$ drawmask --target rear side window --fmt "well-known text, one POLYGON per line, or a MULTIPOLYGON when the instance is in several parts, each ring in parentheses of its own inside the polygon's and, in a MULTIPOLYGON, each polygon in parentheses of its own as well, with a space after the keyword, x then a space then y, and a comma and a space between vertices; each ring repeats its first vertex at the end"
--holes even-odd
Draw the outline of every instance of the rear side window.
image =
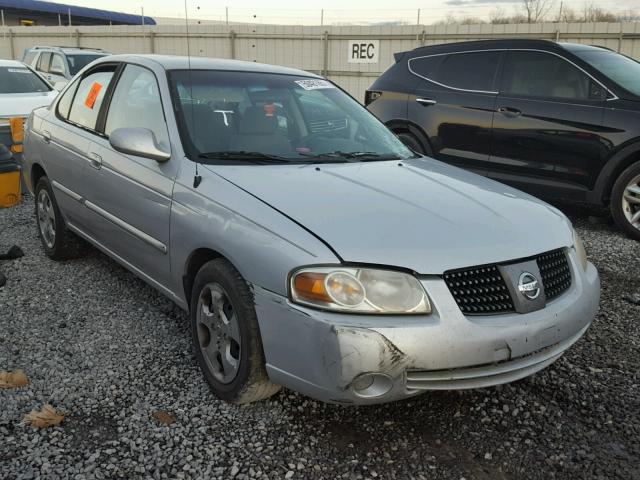
POLYGON ((503 70, 501 86, 501 93, 518 96, 566 99, 586 99, 590 98, 591 79, 583 72, 567 61, 555 55, 543 52, 513 51, 508 53, 507 59, 503 70))
POLYGON ((51 61, 50 67, 49 71, 56 73, 60 73, 64 74, 65 70, 65 65, 64 60, 62 56, 58 54, 53 54, 51 61))
POLYGON ((119 128, 134 127, 147 128, 153 132, 159 144, 168 149, 169 145, 168 133, 160 97, 158 84, 155 75, 148 69, 134 65, 127 65, 118 82, 111 101, 105 127, 105 134, 110 135, 112 131, 119 128))
POLYGON ((485 52, 458 53, 446 55, 438 55, 412 59, 409 63, 412 72, 425 79, 450 88, 475 91, 489 92, 494 90, 494 82, 501 52, 497 51, 485 52))
POLYGON ((43 72, 48 72, 51 57, 51 53, 49 52, 43 52, 40 56, 37 66, 37 70, 43 72))
POLYGON ((69 111, 76 91, 80 80, 75 80, 71 85, 64 93, 60 99, 57 105, 57 111, 59 116, 65 119, 68 119, 69 111))
POLYGON ((446 57, 440 65, 437 73, 436 80, 440 83, 450 87, 467 90, 492 91, 499 60, 500 52, 480 52, 453 54, 446 57))
POLYGON ((35 57, 37 52, 33 51, 27 51, 24 56, 23 61, 25 63, 28 65, 31 65, 35 57))
POLYGON ((95 129, 97 118, 107 89, 114 74, 114 70, 106 71, 100 71, 90 74, 81 80, 72 103, 68 119, 72 122, 93 130, 95 129))
POLYGON ((445 57, 445 55, 435 55, 437 56, 418 57, 409 60, 409 68, 414 74, 427 79, 435 79, 439 65, 445 57))

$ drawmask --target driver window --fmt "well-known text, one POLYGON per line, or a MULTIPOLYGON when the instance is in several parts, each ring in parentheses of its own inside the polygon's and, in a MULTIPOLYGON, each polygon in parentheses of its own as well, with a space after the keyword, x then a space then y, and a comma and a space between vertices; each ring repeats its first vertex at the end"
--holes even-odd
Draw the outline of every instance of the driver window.
POLYGON ((127 65, 116 87, 110 106, 105 125, 105 133, 108 137, 117 128, 137 127, 146 128, 153 132, 159 145, 166 151, 170 151, 169 139, 157 81, 154 74, 148 69, 135 65, 127 65))
POLYGON ((584 73, 567 61, 557 56, 542 52, 520 51, 513 51, 509 53, 502 77, 502 84, 501 93, 518 96, 582 100, 590 98, 590 78, 584 73))

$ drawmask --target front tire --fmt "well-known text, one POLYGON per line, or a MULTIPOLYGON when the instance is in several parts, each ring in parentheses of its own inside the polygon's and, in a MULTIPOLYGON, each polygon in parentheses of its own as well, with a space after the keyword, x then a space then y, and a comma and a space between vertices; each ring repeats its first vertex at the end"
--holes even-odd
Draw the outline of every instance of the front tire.
POLYGON ((65 260, 77 257, 83 254, 86 246, 81 240, 68 230, 65 224, 64 219, 60 211, 52 189, 51 184, 47 177, 42 176, 38 181, 35 190, 35 212, 39 238, 48 257, 54 260, 65 260))
POLYGON ((194 346, 198 363, 205 378, 216 396, 231 403, 242 404, 266 399, 279 391, 281 387, 269 381, 265 368, 265 362, 259 328, 251 293, 245 281, 233 266, 223 259, 216 259, 205 264, 197 273, 193 286, 190 305, 190 314, 194 346))
POLYGON ((413 151, 421 155, 427 155, 427 150, 417 137, 411 133, 404 131, 402 131, 396 134, 399 140, 400 140, 409 148, 413 151))
POLYGON ((636 240, 640 240, 640 161, 627 168, 619 177, 613 186, 610 204, 612 215, 616 223, 627 235, 636 240))

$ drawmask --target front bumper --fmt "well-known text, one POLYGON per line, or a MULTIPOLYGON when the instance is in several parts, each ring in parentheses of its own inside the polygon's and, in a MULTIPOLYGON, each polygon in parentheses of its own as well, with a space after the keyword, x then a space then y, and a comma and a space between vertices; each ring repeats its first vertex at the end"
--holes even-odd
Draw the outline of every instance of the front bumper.
POLYGON ((586 332, 598 309, 600 290, 598 273, 591 263, 583 272, 573 250, 568 249, 568 256, 573 279, 571 287, 541 310, 525 314, 507 314, 488 316, 463 316, 442 278, 432 277, 421 279, 429 295, 433 309, 432 314, 424 316, 387 316, 353 315, 318 311, 291 304, 286 298, 254 286, 254 295, 269 377, 275 382, 319 400, 338 403, 359 404, 382 403, 416 395, 427 390, 480 388, 510 382, 530 375, 546 367, 558 358, 586 332))

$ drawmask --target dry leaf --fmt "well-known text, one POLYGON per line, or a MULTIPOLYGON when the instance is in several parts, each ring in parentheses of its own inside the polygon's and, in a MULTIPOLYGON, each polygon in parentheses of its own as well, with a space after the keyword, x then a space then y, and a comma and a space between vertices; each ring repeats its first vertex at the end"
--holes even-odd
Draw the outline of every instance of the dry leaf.
POLYGON ((155 411, 152 413, 152 417, 157 421, 165 425, 170 425, 175 422, 175 419, 168 413, 164 411, 155 411))
POLYGON ((24 416, 24 422, 38 428, 46 428, 46 427, 59 425, 64 420, 64 414, 58 412, 49 404, 45 404, 40 411, 33 410, 24 416))
POLYGON ((29 383, 28 379, 25 373, 21 370, 17 370, 12 372, 0 371, 0 388, 7 389, 15 388, 19 388, 25 386, 29 383))

